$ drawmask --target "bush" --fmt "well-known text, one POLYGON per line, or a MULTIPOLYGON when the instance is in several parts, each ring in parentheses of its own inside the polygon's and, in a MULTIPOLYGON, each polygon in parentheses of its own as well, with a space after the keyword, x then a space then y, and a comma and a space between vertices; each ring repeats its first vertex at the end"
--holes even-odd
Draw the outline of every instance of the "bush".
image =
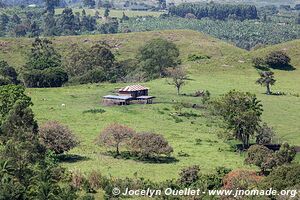
POLYGON ((75 136, 67 126, 63 125, 58 122, 54 121, 49 121, 42 125, 39 131, 39 136, 42 144, 47 148, 53 151, 57 154, 61 154, 68 151, 73 148, 77 146, 79 143, 75 136))
POLYGON ((189 55, 188 56, 188 61, 194 61, 206 59, 210 59, 211 57, 212 56, 203 55, 191 54, 189 55))
POLYGON ((294 186, 298 184, 300 184, 300 164, 295 164, 291 165, 284 165, 277 168, 272 171, 263 182, 262 184, 263 188, 272 188, 278 190, 283 190, 294 186))
POLYGON ((267 65, 271 68, 276 69, 281 69, 285 70, 285 69, 289 68, 289 66, 291 59, 285 52, 281 51, 274 51, 270 53, 266 56, 266 57, 265 61, 267 65))
POLYGON ((238 169, 230 172, 224 177, 223 181, 223 185, 224 189, 235 189, 244 190, 253 188, 257 186, 263 179, 263 177, 262 176, 258 176, 255 171, 251 171, 247 170, 238 169))
POLYGON ((270 127, 265 123, 257 130, 256 143, 262 145, 270 144, 271 143, 274 136, 275 136, 275 132, 274 132, 273 128, 270 127))
POLYGON ((168 143, 162 135, 154 134, 156 133, 142 133, 138 134, 135 134, 131 141, 131 148, 134 153, 140 155, 140 156, 145 158, 154 157, 158 156, 162 154, 169 156, 173 151, 173 149, 168 143))
POLYGON ((180 177, 179 181, 182 185, 187 186, 189 186, 196 182, 199 178, 199 175, 200 169, 198 165, 196 165, 182 169, 179 175, 180 177))
POLYGON ((273 152, 266 147, 261 145, 253 145, 248 149, 247 154, 247 158, 245 159, 245 163, 250 164, 252 164, 258 166, 263 172, 267 170, 268 169, 272 169, 274 166, 275 168, 276 163, 272 162, 269 161, 274 160, 273 153, 273 152), (269 164, 273 163, 272 164, 272 165, 269 164))

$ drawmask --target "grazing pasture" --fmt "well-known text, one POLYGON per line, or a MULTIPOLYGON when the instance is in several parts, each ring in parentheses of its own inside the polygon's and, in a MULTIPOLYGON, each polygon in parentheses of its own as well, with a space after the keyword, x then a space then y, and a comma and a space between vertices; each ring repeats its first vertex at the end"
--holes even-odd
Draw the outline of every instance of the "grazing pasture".
MULTIPOLYGON (((135 175, 156 181, 160 181, 177 177, 181 168, 197 164, 200 166, 202 172, 208 173, 217 166, 223 166, 231 168, 250 168, 244 164, 245 154, 231 151, 231 144, 236 141, 225 142, 216 135, 226 132, 218 121, 212 118, 205 109, 183 108, 182 112, 188 114, 177 119, 171 116, 174 111, 174 102, 181 102, 195 104, 201 104, 201 99, 190 95, 199 90, 209 90, 213 99, 233 89, 254 93, 261 100, 264 107, 263 120, 273 127, 277 133, 276 140, 288 142, 295 145, 300 145, 299 127, 300 89, 299 69, 300 57, 300 41, 297 40, 248 52, 216 39, 197 32, 184 30, 106 35, 63 37, 53 38, 54 45, 62 54, 67 53, 74 43, 82 45, 90 45, 103 39, 113 46, 113 50, 118 53, 117 60, 132 58, 136 55, 138 49, 144 42, 153 38, 162 37, 173 41, 180 49, 182 64, 189 72, 189 81, 182 89, 182 95, 178 96, 174 87, 168 84, 164 78, 140 84, 150 87, 149 95, 156 96, 155 103, 150 105, 137 105, 106 107, 101 104, 102 96, 113 93, 115 90, 132 83, 118 83, 112 84, 106 83, 43 89, 27 89, 27 93, 31 96, 34 104, 33 109, 39 124, 49 120, 56 120, 69 126, 82 143, 70 152, 64 159, 63 164, 70 170, 79 170, 86 172, 99 169, 103 174, 118 177, 131 177, 135 175), (95 145, 95 139, 104 128, 110 124, 116 122, 124 124, 140 132, 145 131, 152 131, 163 135, 174 149, 173 159, 161 163, 137 161, 132 159, 117 159, 106 154, 108 149, 95 145), (279 96, 274 95, 268 96, 264 94, 265 88, 254 83, 259 76, 256 69, 252 67, 251 57, 264 55, 273 50, 284 50, 292 57, 292 64, 296 69, 292 71, 274 70, 277 83, 271 88, 275 92, 283 92, 287 95, 279 96), (191 61, 187 58, 192 54, 200 55, 206 59, 191 61)), ((24 59, 31 39, 4 39, 0 41, 5 47, 0 49, 0 57, 19 69, 24 63, 24 59)))

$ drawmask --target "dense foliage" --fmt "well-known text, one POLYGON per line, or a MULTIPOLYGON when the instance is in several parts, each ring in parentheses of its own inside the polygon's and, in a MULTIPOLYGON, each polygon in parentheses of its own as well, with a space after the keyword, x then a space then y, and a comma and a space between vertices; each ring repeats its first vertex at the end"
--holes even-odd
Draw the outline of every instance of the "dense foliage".
POLYGON ((170 7, 169 12, 172 15, 174 15, 182 17, 186 17, 187 14, 191 14, 195 15, 197 19, 208 18, 221 20, 230 19, 244 20, 249 19, 257 19, 258 17, 257 10, 255 6, 251 5, 242 5, 227 4, 209 3, 203 4, 205 3, 184 3, 177 6, 170 7))
POLYGON ((1 199, 53 199, 54 197, 58 199, 76 199, 77 197, 75 190, 62 183, 62 178, 64 174, 64 169, 60 168, 51 152, 47 152, 44 146, 39 142, 38 125, 34 117, 33 111, 30 107, 32 104, 29 97, 24 94, 24 90, 20 86, 10 85, 0 87, 0 93, 5 95, 6 99, 0 99, 0 105, 7 105, 3 111, 2 109, 2 115, 0 127, 0 140, 1 144, 0 155, 0 164, 1 168, 0 179, 1 183, 0 192, 1 199), (7 98, 10 102, 7 103, 7 98))
POLYGON ((0 86, 4 85, 13 84, 19 84, 18 75, 16 71, 13 67, 9 66, 9 65, 6 61, 0 60, 0 86))
POLYGON ((138 56, 137 56, 140 62, 140 65, 143 71, 146 72, 149 78, 155 78, 162 77, 166 76, 166 69, 170 67, 175 67, 180 63, 179 56, 179 50, 174 43, 167 40, 158 38, 159 39, 154 39, 146 43, 139 51, 138 56))
POLYGON ((295 39, 300 38, 300 26, 291 23, 265 22, 252 20, 238 21, 229 20, 225 21, 205 19, 200 20, 194 19, 187 19, 175 17, 157 18, 145 17, 143 18, 132 18, 120 24, 120 31, 124 32, 129 30, 133 32, 137 32, 159 30, 182 29, 189 29, 199 31, 208 34, 225 41, 231 42, 240 47, 248 50, 258 45, 264 45, 275 44, 295 39))
POLYGON ((28 87, 61 87, 64 83, 68 81, 68 75, 62 67, 61 55, 52 47, 52 42, 47 39, 42 39, 36 38, 32 45, 31 52, 29 53, 26 65, 25 64, 23 74, 24 84, 28 87))

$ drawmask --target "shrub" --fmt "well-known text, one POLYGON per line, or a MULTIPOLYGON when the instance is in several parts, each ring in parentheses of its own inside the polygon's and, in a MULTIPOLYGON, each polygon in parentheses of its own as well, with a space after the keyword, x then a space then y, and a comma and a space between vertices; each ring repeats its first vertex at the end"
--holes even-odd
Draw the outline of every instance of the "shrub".
POLYGON ((95 191, 98 190, 101 186, 101 173, 100 173, 96 171, 92 171, 89 175, 87 179, 91 189, 95 191))
POLYGON ((267 170, 268 169, 272 169, 276 164, 273 162, 270 161, 274 159, 273 154, 273 152, 266 147, 261 145, 253 145, 248 149, 247 154, 247 158, 245 159, 245 163, 250 164, 252 164, 258 166, 263 172, 267 170), (273 165, 271 165, 269 164, 273 163, 273 165))
POLYGON ((271 68, 278 69, 283 69, 283 70, 289 67, 289 62, 290 64, 291 59, 285 52, 281 51, 273 51, 267 55, 265 60, 267 65, 271 68))
POLYGON ((272 188, 278 190, 283 190, 287 188, 292 187, 298 184, 300 184, 300 164, 295 164, 291 165, 284 165, 277 168, 272 171, 263 182, 263 184, 262 182, 263 188, 272 188))
POLYGON ((18 77, 18 75, 14 68, 8 65, 9 64, 5 61, 0 60, 0 87, 1 85, 14 84, 18 84, 20 83, 17 77, 18 77))
POLYGON ((102 145, 104 145, 110 147, 114 147, 116 150, 116 154, 119 155, 120 155, 120 146, 127 142, 132 138, 135 133, 136 132, 132 129, 124 125, 116 124, 116 123, 110 125, 103 130, 96 140, 97 144, 102 145))
POLYGON ((198 165, 193 165, 195 166, 192 166, 182 169, 179 175, 180 176, 179 181, 182 185, 187 186, 189 186, 196 182, 199 178, 199 175, 200 169, 198 165))
POLYGON ((158 156, 162 154, 169 156, 173 151, 173 149, 168 143, 162 135, 160 135, 153 133, 149 133, 145 133, 135 134, 131 141, 131 147, 133 152, 141 156, 146 158, 158 156))
POLYGON ((212 56, 203 55, 191 54, 189 55, 188 56, 188 61, 195 61, 199 60, 210 59, 211 57, 212 56))
POLYGON ((270 127, 265 123, 257 130, 256 143, 262 145, 270 144, 271 143, 273 138, 275 135, 275 133, 272 127, 270 127))
POLYGON ((68 151, 73 148, 77 146, 79 143, 75 136, 67 126, 63 125, 58 122, 54 121, 49 121, 42 125, 39 131, 39 136, 42 144, 47 148, 53 151, 57 154, 61 154, 68 151))
POLYGON ((223 181, 223 185, 224 189, 235 189, 244 190, 249 189, 255 187, 261 182, 263 178, 262 176, 258 176, 255 171, 251 171, 247 170, 238 169, 230 172, 224 177, 223 181))

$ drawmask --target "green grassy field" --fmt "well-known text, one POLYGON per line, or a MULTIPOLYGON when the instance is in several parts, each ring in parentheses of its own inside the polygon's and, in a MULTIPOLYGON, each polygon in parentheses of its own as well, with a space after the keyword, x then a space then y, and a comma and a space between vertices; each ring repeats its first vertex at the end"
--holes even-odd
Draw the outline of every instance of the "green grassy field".
MULTIPOLYGON (((111 9, 110 12, 110 16, 113 17, 121 18, 123 16, 123 12, 129 17, 147 16, 152 16, 156 17, 160 16, 163 12, 146 11, 142 11, 124 10, 119 10, 111 9)), ((98 11, 100 16, 103 16, 104 14, 105 9, 85 9, 85 10, 88 16, 89 14, 93 16, 94 16, 96 11, 98 11)), ((73 11, 74 13, 78 12, 81 13, 83 9, 74 8, 73 11)), ((60 9, 56 9, 56 14, 61 14, 63 10, 62 8, 60 9)))
MULTIPOLYGON (((116 84, 110 84, 106 83, 58 88, 38 89, 28 89, 27 91, 34 103, 33 109, 37 120, 42 123, 48 120, 56 120, 68 125, 81 141, 80 146, 72 150, 70 154, 79 155, 82 159, 63 163, 68 169, 73 170, 77 169, 86 172, 93 170, 100 170, 103 174, 119 177, 133 177, 134 172, 140 176, 156 181, 160 181, 172 178, 176 178, 181 168, 195 164, 200 165, 202 171, 208 173, 218 166, 224 166, 232 168, 250 168, 244 164, 244 156, 230 151, 230 146, 218 138, 216 134, 223 131, 219 126, 206 116, 204 110, 191 110, 202 116, 193 118, 182 118, 183 122, 177 124, 169 114, 175 110, 172 108, 173 100, 196 103, 200 103, 200 99, 186 96, 177 96, 175 88, 167 84, 164 78, 141 84, 150 87, 150 94, 157 97, 154 105, 132 105, 124 107, 105 107, 101 105, 101 96, 110 94, 118 88, 129 84, 120 83, 116 84), (109 124, 115 122, 125 124, 139 131, 153 131, 165 136, 174 149, 174 157, 179 161, 171 163, 157 164, 118 159, 104 155, 107 149, 96 145, 94 141, 100 132, 109 124), (83 112, 94 108, 102 108, 107 112, 100 114, 83 114, 83 112), (190 157, 181 157, 177 155, 181 151, 187 153, 190 157), (201 145, 196 145, 196 139, 202 139, 201 145)), ((63 55, 76 43, 82 45, 91 45, 103 39, 113 46, 119 60, 134 57, 139 47, 152 38, 163 37, 175 42, 179 48, 184 66, 188 69, 190 79, 183 89, 183 93, 190 94, 202 89, 209 90, 215 98, 233 89, 255 93, 262 102, 264 109, 263 120, 275 129, 281 141, 286 141, 295 145, 300 145, 300 139, 299 134, 300 130, 299 119, 300 97, 295 96, 300 93, 300 40, 290 42, 254 51, 248 52, 214 38, 197 32, 184 30, 176 31, 168 31, 107 35, 63 37, 53 38, 54 44, 63 55), (275 91, 285 92, 287 96, 265 96, 265 89, 254 83, 258 76, 257 71, 251 65, 251 56, 263 55, 273 50, 285 50, 292 58, 292 65, 297 69, 293 71, 284 71, 274 70, 277 84, 271 88, 275 91), (187 56, 193 53, 212 56, 211 59, 198 62, 187 62, 187 56)), ((5 59, 11 64, 19 68, 24 64, 25 55, 31 40, 23 39, 6 39, 0 40, 0 59, 5 59)))

